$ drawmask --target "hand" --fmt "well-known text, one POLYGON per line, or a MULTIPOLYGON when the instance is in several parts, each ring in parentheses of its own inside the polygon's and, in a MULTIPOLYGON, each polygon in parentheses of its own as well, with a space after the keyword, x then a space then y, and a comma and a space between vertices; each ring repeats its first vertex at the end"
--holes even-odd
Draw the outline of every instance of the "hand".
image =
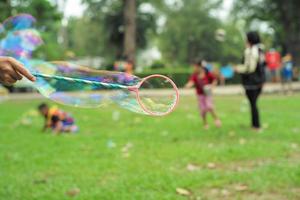
POLYGON ((210 96, 212 94, 213 90, 213 85, 211 84, 207 85, 205 85, 203 89, 204 89, 204 91, 205 95, 210 96))
POLYGON ((235 73, 239 73, 238 68, 237 66, 234 66, 233 69, 235 73))
POLYGON ((11 85, 15 83, 17 81, 22 79, 23 77, 24 76, 31 81, 35 82, 35 77, 19 62, 13 58, 9 57, 0 57, 0 83, 4 84, 5 85, 11 85))

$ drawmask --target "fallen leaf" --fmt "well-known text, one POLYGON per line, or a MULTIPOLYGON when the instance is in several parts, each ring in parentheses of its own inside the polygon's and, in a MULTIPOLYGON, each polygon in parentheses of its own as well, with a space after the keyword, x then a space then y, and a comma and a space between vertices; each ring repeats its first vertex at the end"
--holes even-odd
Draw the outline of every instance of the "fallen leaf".
POLYGON ((300 129, 298 128, 293 128, 292 131, 294 133, 299 133, 300 131, 300 129))
POLYGON ((269 128, 269 124, 268 123, 264 123, 262 127, 264 128, 262 129, 268 129, 269 128))
POLYGON ((80 189, 78 188, 73 188, 69 190, 66 192, 66 196, 67 195, 71 197, 77 196, 80 192, 80 189))
POLYGON ((128 153, 123 153, 122 156, 124 158, 129 158, 130 157, 130 153, 126 152, 128 153))
POLYGON ((224 189, 222 189, 221 192, 222 196, 229 196, 230 194, 230 192, 228 190, 224 189))
POLYGON ((216 168, 216 164, 214 163, 208 163, 207 166, 207 168, 211 169, 215 169, 216 168))
POLYGON ((186 167, 187 170, 192 172, 195 171, 199 170, 201 168, 199 166, 192 164, 188 164, 186 167))
POLYGON ((192 193, 188 190, 183 188, 176 188, 177 195, 178 194, 184 196, 190 196, 191 194, 192 193))
POLYGON ((243 138, 242 137, 239 141, 240 146, 241 145, 244 145, 246 142, 247 141, 243 138))
POLYGON ((133 146, 133 144, 132 143, 128 143, 120 150, 124 153, 127 153, 133 146))
POLYGON ((214 188, 210 190, 210 194, 214 196, 219 194, 219 189, 215 188, 214 188))
POLYGON ((234 169, 238 172, 243 172, 244 171, 243 167, 238 166, 234 169))
POLYGON ((208 146, 208 148, 213 148, 214 146, 214 144, 213 143, 209 143, 208 146))
POLYGON ((22 118, 21 120, 21 124, 25 126, 28 126, 32 124, 32 120, 30 118, 26 117, 27 118, 22 118))
POLYGON ((239 192, 245 191, 248 190, 248 186, 244 184, 240 184, 236 185, 234 189, 239 192))
POLYGON ((291 146, 292 149, 297 149, 298 148, 298 144, 294 143, 292 143, 291 146))
POLYGON ((234 137, 236 135, 235 131, 231 131, 228 133, 229 137, 234 137))

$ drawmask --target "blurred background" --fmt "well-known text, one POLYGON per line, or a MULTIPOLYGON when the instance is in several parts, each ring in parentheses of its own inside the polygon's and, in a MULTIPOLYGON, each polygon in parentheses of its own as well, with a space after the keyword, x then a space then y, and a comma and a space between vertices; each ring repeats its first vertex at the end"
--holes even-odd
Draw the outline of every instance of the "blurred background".
MULTIPOLYGON (((174 79, 178 86, 183 86, 192 70, 189 65, 197 60, 206 60, 208 68, 213 69, 216 75, 222 67, 229 67, 241 63, 243 50, 245 45, 245 33, 250 30, 259 31, 262 37, 266 52, 270 51, 279 53, 282 58, 289 52, 293 57, 294 69, 294 81, 299 79, 298 67, 300 63, 300 40, 299 36, 300 26, 298 8, 298 0, 287 1, 254 0, 250 1, 220 0, 207 1, 197 0, 188 1, 176 0, 78 0, 3 0, 0 5, 1 11, 1 20, 19 13, 29 13, 38 19, 37 27, 46 43, 35 53, 34 57, 49 60, 67 60, 75 63, 100 69, 117 70, 126 68, 126 61, 132 63, 135 74, 142 77, 152 74, 158 73, 167 75, 174 79)), ((239 83, 238 76, 220 78, 223 85, 226 79, 226 83, 239 83)), ((280 81, 280 73, 275 77, 271 77, 270 73, 268 79, 275 82, 280 81)))

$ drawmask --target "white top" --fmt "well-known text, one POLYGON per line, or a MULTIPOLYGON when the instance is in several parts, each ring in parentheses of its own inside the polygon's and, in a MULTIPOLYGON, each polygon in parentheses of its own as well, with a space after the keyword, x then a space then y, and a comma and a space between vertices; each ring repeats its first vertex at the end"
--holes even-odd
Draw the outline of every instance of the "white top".
POLYGON ((237 66, 237 71, 240 73, 252 73, 256 70, 257 64, 259 60, 260 56, 259 55, 259 47, 258 45, 254 45, 250 47, 247 47, 244 52, 244 63, 241 65, 237 66))

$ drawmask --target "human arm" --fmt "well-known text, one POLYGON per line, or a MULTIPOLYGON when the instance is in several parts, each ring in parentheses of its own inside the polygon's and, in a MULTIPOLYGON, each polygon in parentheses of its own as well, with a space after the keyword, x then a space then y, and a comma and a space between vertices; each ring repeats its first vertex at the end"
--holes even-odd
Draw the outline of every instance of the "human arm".
POLYGON ((55 123, 53 131, 54 134, 58 134, 62 132, 63 123, 60 121, 59 121, 55 123))
POLYGON ((257 66, 257 64, 259 60, 259 50, 256 46, 252 46, 254 47, 248 48, 246 49, 244 53, 244 60, 243 64, 237 66, 233 69, 238 73, 242 73, 240 74, 246 73, 250 73, 254 72, 257 66))
POLYGON ((211 84, 213 89, 214 88, 216 87, 218 83, 217 79, 214 79, 211 84))
POLYGON ((42 129, 42 132, 46 132, 50 127, 51 129, 51 122, 46 119, 45 120, 44 125, 42 129))
POLYGON ((11 85, 15 83, 17 81, 22 79, 24 77, 23 76, 30 80, 31 81, 35 81, 35 77, 19 62, 15 59, 10 57, 0 57, 0 83, 4 84, 5 85, 11 85))
POLYGON ((204 86, 204 90, 206 94, 212 94, 212 93, 214 89, 217 85, 218 84, 218 80, 216 76, 217 75, 212 74, 214 73, 208 72, 207 74, 207 78, 209 82, 208 84, 204 86))
POLYGON ((191 88, 195 85, 194 84, 193 80, 189 80, 185 86, 183 87, 187 88, 191 88))

